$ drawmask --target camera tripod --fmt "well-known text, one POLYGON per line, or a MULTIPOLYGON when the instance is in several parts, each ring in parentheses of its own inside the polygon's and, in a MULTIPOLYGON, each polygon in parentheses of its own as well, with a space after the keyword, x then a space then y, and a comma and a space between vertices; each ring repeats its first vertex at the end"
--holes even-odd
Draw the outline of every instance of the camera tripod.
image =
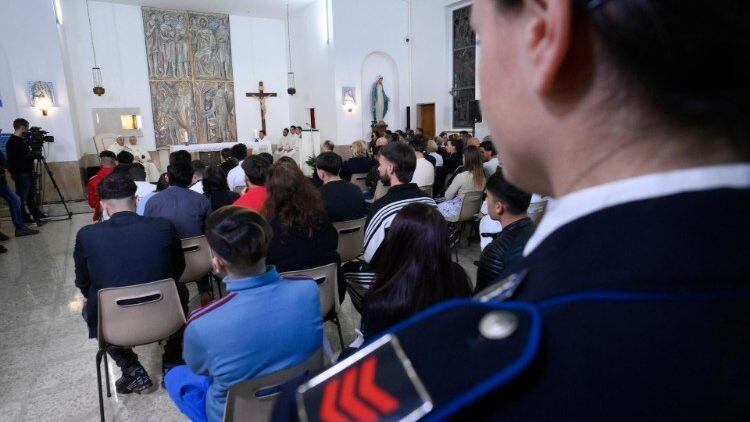
POLYGON ((33 181, 32 185, 33 193, 35 196, 37 207, 40 207, 43 202, 44 190, 42 174, 42 168, 46 172, 54 187, 67 214, 67 219, 72 219, 73 214, 68 207, 65 199, 54 177, 53 173, 49 167, 45 157, 40 153, 35 159, 35 168, 33 174, 33 181))

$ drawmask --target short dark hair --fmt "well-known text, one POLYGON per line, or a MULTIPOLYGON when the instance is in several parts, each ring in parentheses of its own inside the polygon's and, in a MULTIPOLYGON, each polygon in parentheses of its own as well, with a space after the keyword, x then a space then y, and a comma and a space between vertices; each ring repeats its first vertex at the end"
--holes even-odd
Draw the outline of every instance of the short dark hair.
POLYGON ((333 152, 323 152, 317 157, 316 162, 316 168, 324 171, 335 176, 339 175, 341 169, 343 164, 342 158, 337 154, 333 152))
POLYGON ((156 191, 159 192, 164 190, 168 188, 169 186, 168 177, 168 173, 162 173, 159 177, 156 184, 156 191))
POLYGON ((131 164, 134 162, 134 158, 133 154, 127 151, 121 151, 121 152, 117 154, 117 161, 121 164, 131 164))
POLYGON ((260 215, 248 209, 235 206, 225 206, 217 210, 210 215, 207 221, 206 237, 210 247, 214 254, 221 258, 231 270, 241 273, 251 268, 266 256, 273 234, 271 227, 260 215))
POLYGON ((333 151, 335 147, 335 145, 332 141, 328 140, 327 140, 323 142, 323 146, 333 151))
POLYGON ((264 152, 257 154, 259 157, 266 159, 269 163, 269 164, 273 164, 274 160, 273 155, 267 152, 264 152))
POLYGON ((193 160, 189 152, 184 150, 177 150, 179 151, 172 152, 169 157, 169 164, 184 163, 188 164, 193 160))
POLYGON ((13 121, 13 126, 14 130, 16 130, 22 127, 27 127, 29 126, 29 122, 25 119, 21 118, 18 118, 13 121))
POLYGON ((175 186, 186 188, 191 184, 194 172, 192 167, 189 163, 180 162, 173 164, 169 165, 167 171, 170 185, 175 186))
POLYGON ((145 167, 140 163, 132 163, 128 169, 128 173, 134 181, 139 182, 146 181, 146 174, 145 167))
POLYGON ((493 156, 497 155, 497 152, 493 142, 491 141, 484 141, 480 143, 479 147, 487 151, 491 152, 493 156))
POLYGON ((247 147, 245 144, 239 143, 237 144, 232 146, 231 149, 231 155, 239 161, 241 161, 247 158, 247 147))
POLYGON ((200 160, 193 160, 191 163, 192 170, 193 168, 194 175, 197 174, 202 178, 207 166, 200 160))
POLYGON ((385 158, 395 166, 395 172, 398 180, 402 183, 409 183, 411 180, 416 167, 416 155, 414 150, 408 145, 398 142, 391 142, 382 147, 380 151, 380 156, 385 158))
POLYGON ((410 143, 410 144, 414 149, 416 151, 425 152, 427 148, 427 140, 425 136, 420 134, 415 136, 410 143))
POLYGON ((100 152, 99 157, 101 159, 106 159, 104 158, 110 159, 113 161, 117 159, 117 157, 115 153, 111 151, 107 150, 100 152))
POLYGON ((531 199, 531 195, 519 189, 507 181, 504 177, 500 168, 487 180, 486 185, 487 190, 495 197, 506 205, 510 213, 515 214, 524 214, 529 207, 531 199))
POLYGON ((462 140, 459 138, 451 138, 446 141, 455 147, 457 153, 462 153, 464 145, 462 140))
POLYGON ((260 186, 264 186, 271 164, 264 158, 257 155, 253 155, 244 160, 242 164, 242 168, 247 178, 253 185, 260 186))
POLYGON ((222 159, 226 160, 230 158, 232 158, 231 149, 229 148, 223 148, 220 153, 222 158, 222 159))
POLYGON ((137 187, 135 183, 129 174, 121 172, 114 172, 103 179, 98 186, 98 192, 101 200, 118 199, 124 199, 133 197, 136 193, 137 187))

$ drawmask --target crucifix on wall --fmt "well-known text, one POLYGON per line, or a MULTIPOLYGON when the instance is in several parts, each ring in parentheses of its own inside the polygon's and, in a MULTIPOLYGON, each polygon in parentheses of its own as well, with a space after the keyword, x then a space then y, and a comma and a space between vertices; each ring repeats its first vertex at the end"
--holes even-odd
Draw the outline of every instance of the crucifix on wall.
POLYGON ((261 80, 259 83, 259 92, 246 93, 246 97, 254 97, 259 99, 260 105, 261 116, 262 124, 262 128, 263 132, 267 134, 266 127, 266 97, 276 97, 277 93, 264 92, 264 85, 261 80))

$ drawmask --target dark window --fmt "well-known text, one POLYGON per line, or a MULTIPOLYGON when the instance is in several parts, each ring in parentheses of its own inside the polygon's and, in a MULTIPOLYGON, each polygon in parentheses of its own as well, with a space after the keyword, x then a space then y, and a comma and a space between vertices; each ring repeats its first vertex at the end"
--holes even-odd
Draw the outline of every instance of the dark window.
POLYGON ((453 128, 468 128, 472 126, 472 120, 470 116, 470 101, 475 100, 476 56, 476 36, 470 25, 471 5, 453 11, 453 114, 453 128))

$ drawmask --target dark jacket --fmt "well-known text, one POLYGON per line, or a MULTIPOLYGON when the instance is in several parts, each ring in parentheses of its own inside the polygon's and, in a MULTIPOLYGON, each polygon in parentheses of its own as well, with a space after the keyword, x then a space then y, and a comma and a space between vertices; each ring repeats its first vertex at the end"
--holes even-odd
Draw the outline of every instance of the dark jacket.
POLYGON ((323 199, 328 216, 329 222, 337 222, 353 220, 361 218, 365 215, 365 202, 361 191, 357 186, 344 180, 332 181, 320 187, 320 192, 323 199))
POLYGON ((530 218, 526 217, 512 223, 506 227, 504 227, 497 237, 482 251, 477 272, 477 281, 475 291, 480 291, 492 284, 497 282, 505 278, 510 274, 510 270, 522 257, 524 248, 528 240, 533 233, 535 227, 530 218))
POLYGON ((87 300, 84 315, 89 328, 89 338, 95 338, 97 333, 98 291, 103 288, 135 285, 170 278, 178 280, 185 268, 185 263, 180 241, 174 226, 168 221, 163 219, 142 217, 132 212, 122 212, 114 214, 108 221, 83 227, 77 234, 74 251, 75 273, 75 284, 87 300))
POLYGON ((33 170, 34 161, 32 152, 26 140, 13 134, 9 138, 6 145, 8 168, 9 173, 31 173, 33 170))
POLYGON ((209 198, 211 205, 211 210, 214 211, 224 206, 228 205, 232 205, 240 196, 238 193, 227 190, 225 191, 216 191, 206 192, 204 195, 209 198))
POLYGON ((444 160, 443 169, 444 174, 448 177, 454 173, 459 167, 463 166, 463 154, 459 153, 454 153, 446 156, 444 160))
POLYGON ((279 273, 312 268, 333 263, 340 264, 340 258, 337 251, 338 243, 338 234, 334 227, 327 221, 321 225, 311 237, 299 228, 294 228, 286 232, 276 219, 269 221, 273 231, 273 237, 268 250, 266 261, 267 265, 275 265, 279 273))
POLYGON ((345 180, 350 181, 353 174, 362 173, 368 173, 374 164, 374 160, 368 157, 353 157, 344 162, 340 173, 340 177, 345 180))

